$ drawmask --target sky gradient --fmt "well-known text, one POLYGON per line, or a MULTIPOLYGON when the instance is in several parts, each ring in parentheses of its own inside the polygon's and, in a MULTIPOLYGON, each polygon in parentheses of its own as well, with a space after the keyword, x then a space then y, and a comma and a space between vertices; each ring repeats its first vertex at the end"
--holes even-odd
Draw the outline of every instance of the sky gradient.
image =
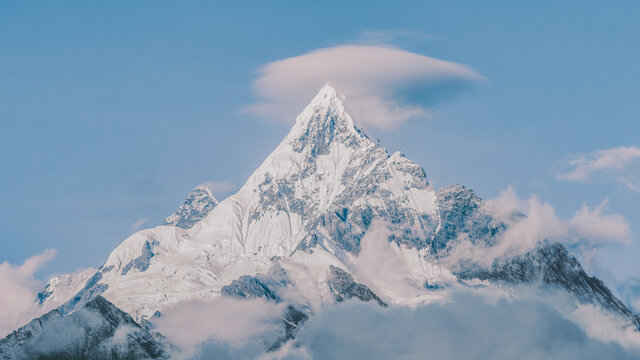
POLYGON ((319 49, 350 44, 391 45, 403 50, 469 66, 486 80, 430 105, 431 115, 423 119, 412 119, 390 129, 367 129, 391 151, 402 150, 408 157, 423 166, 434 187, 457 183, 472 187, 482 198, 492 198, 511 185, 524 199, 534 194, 555 206, 559 216, 570 217, 585 203, 593 207, 608 199, 608 211, 625 216, 633 231, 631 245, 606 246, 590 269, 606 280, 617 281, 640 275, 636 262, 640 251, 640 192, 604 178, 597 181, 575 182, 558 179, 558 169, 573 154, 640 145, 640 67, 639 24, 640 2, 620 1, 604 4, 596 1, 534 2, 491 1, 474 4, 460 1, 352 2, 179 2, 35 2, 5 1, 0 4, 0 228, 1 261, 16 263, 52 247, 59 252, 42 270, 41 277, 102 264, 111 250, 139 227, 157 225, 180 205, 191 188, 206 182, 224 183, 215 194, 220 199, 237 189, 286 134, 294 119, 278 122, 245 110, 259 100, 251 87, 263 65, 319 49))

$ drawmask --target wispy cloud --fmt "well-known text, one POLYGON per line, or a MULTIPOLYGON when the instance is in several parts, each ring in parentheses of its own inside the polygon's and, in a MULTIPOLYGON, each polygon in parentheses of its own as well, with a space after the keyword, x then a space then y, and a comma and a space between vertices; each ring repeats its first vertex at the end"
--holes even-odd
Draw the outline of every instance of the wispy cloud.
POLYGON ((259 69, 259 77, 253 84, 253 89, 259 101, 247 107, 248 111, 259 116, 286 122, 292 122, 296 115, 325 83, 330 82, 347 98, 347 103, 355 118, 361 123, 383 129, 393 128, 411 118, 424 117, 430 115, 430 106, 445 97, 458 92, 483 79, 479 74, 465 65, 433 58, 389 46, 361 45, 345 45, 319 49, 304 54, 270 63, 259 69))
POLYGON ((317 359, 413 359, 424 358, 426 354, 435 359, 553 359, 576 358, 601 359, 636 359, 640 343, 640 335, 630 329, 626 331, 618 325, 619 318, 613 318, 596 307, 580 308, 567 316, 560 307, 569 303, 569 299, 554 296, 554 307, 548 299, 500 297, 496 299, 467 293, 456 293, 449 301, 415 306, 393 306, 383 308, 371 303, 349 302, 323 308, 303 325, 296 338, 275 353, 267 353, 253 342, 217 342, 201 348, 198 358, 317 359), (607 326, 598 329, 598 324, 607 326))
POLYGON ((453 267, 457 266, 463 262, 470 261, 486 266, 490 265, 496 258, 518 256, 534 249, 545 240, 551 240, 570 245, 577 245, 589 251, 594 251, 603 244, 612 243, 628 244, 631 240, 631 233, 630 226, 623 215, 605 213, 607 200, 592 208, 585 204, 570 218, 560 218, 551 204, 543 202, 535 195, 527 199, 520 199, 513 188, 508 188, 496 198, 488 200, 482 209, 494 219, 507 225, 507 229, 497 236, 492 244, 487 244, 480 242, 473 242, 463 235, 456 241, 451 243, 449 254, 444 262, 453 267), (520 216, 515 214, 522 214, 526 216, 520 216))
POLYGON ((5 261, 0 266, 0 338, 4 337, 8 333, 39 315, 40 310, 36 305, 35 300, 37 291, 41 283, 34 278, 34 273, 55 256, 57 250, 53 249, 49 249, 40 254, 29 258, 21 265, 16 266, 5 261))
POLYGON ((223 296, 211 301, 202 300, 184 301, 170 308, 163 310, 162 316, 155 321, 158 330, 173 342, 184 349, 188 349, 209 340, 217 341, 240 342, 252 338, 277 333, 281 326, 279 314, 282 312, 283 306, 258 299, 249 299, 239 300, 223 296))
POLYGON ((562 163, 563 167, 568 169, 557 174, 557 179, 566 181, 587 182, 596 180, 610 182, 614 182, 622 184, 630 190, 636 191, 640 191, 640 147, 634 146, 623 147, 625 146, 585 153, 575 154, 571 155, 562 163))

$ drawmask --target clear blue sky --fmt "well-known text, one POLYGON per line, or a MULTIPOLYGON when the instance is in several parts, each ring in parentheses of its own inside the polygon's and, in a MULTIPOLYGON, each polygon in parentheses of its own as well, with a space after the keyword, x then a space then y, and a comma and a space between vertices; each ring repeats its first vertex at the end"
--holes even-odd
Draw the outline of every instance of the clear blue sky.
POLYGON ((640 248, 640 195, 613 184, 577 184, 556 181, 552 167, 569 154, 623 146, 640 145, 640 44, 640 3, 636 1, 481 1, 416 1, 386 2, 320 1, 310 2, 116 1, 6 1, 0 2, 0 260, 17 263, 47 248, 58 248, 59 254, 43 271, 42 276, 101 264, 112 249, 131 233, 133 222, 148 217, 147 226, 155 225, 179 206, 188 190, 207 181, 229 181, 239 186, 286 134, 288 125, 262 121, 240 110, 254 100, 250 85, 261 65, 319 48, 361 41, 365 31, 420 34, 425 36, 395 35, 390 43, 409 51, 468 65, 487 78, 486 82, 463 94, 437 104, 433 118, 409 122, 390 132, 370 131, 392 151, 401 150, 424 167, 435 187, 453 183, 466 184, 488 199, 512 184, 523 198, 535 193, 555 206, 561 216, 569 216, 584 203, 595 205, 609 197, 609 210, 626 215, 634 233, 634 245, 605 250, 599 271, 620 278, 640 274, 637 264, 640 248))

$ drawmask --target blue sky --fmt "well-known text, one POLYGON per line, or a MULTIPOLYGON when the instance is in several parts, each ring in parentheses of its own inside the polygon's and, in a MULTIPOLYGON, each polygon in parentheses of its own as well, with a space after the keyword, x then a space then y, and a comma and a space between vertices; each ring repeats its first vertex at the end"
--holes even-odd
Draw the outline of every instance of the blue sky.
MULTIPOLYGON (((242 110, 257 100, 251 86, 262 65, 318 49, 348 44, 383 44, 469 66, 486 79, 479 84, 431 105, 432 117, 410 120, 390 130, 367 129, 391 151, 399 150, 424 167, 435 187, 456 183, 465 184, 487 199, 496 196, 510 185, 524 198, 534 194, 555 206, 559 215, 569 217, 584 203, 594 206, 609 198, 608 211, 625 215, 633 233, 632 245, 606 246, 592 270, 605 278, 621 280, 640 274, 636 264, 640 249, 640 193, 610 180, 571 182, 557 180, 556 169, 569 155, 625 146, 640 146, 640 48, 638 44, 640 4, 632 1, 601 2, 591 1, 486 2, 440 1, 373 2, 200 2, 124 1, 102 2, 35 2, 3 1, 0 6, 0 261, 19 262, 50 247, 59 251, 43 270, 41 276, 102 264, 109 252, 130 234, 136 221, 152 227, 179 206, 189 189, 206 182, 227 182, 239 187, 287 132, 290 124, 266 120, 242 110)), ((223 198, 230 191, 219 191, 216 195, 223 198)))

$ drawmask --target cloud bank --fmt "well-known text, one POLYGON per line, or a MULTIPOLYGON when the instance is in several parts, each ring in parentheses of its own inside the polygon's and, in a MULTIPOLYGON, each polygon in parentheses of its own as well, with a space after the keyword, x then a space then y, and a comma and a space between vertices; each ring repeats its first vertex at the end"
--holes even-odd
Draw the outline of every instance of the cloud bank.
POLYGON ((630 190, 636 191, 640 191, 640 147, 634 146, 627 147, 617 147, 588 153, 574 154, 568 157, 563 166, 569 169, 556 175, 557 179, 561 180, 579 182, 588 182, 596 180, 608 182, 614 182, 622 184, 630 190))
POLYGON ((608 243, 616 243, 629 244, 631 240, 631 233, 630 226, 623 215, 605 213, 607 203, 605 199, 599 206, 591 207, 584 205, 569 219, 564 219, 557 216, 554 207, 533 196, 528 199, 519 199, 513 187, 501 192, 499 197, 486 201, 483 210, 494 219, 507 225, 507 229, 495 237, 495 242, 489 245, 481 242, 474 243, 464 235, 451 244, 448 255, 443 263, 454 268, 464 262, 470 261, 487 267, 496 259, 504 256, 511 257, 526 253, 534 249, 544 241, 549 240, 558 242, 585 250, 594 251, 599 247, 608 243))
POLYGON ((449 301, 413 307, 405 306, 394 306, 383 308, 373 304, 352 301, 323 308, 303 325, 295 340, 275 352, 267 353, 261 340, 248 336, 242 341, 213 340, 201 345, 191 358, 203 359, 216 358, 297 359, 418 359, 427 357, 438 359, 640 359, 640 336, 632 331, 623 334, 615 321, 596 308, 580 308, 567 317, 546 302, 535 298, 527 299, 492 299, 468 293, 456 293, 449 301), (617 341, 622 338, 622 344, 617 341))
POLYGON ((208 340, 232 344, 275 333, 281 328, 280 315, 284 306, 267 302, 261 299, 251 299, 239 300, 222 296, 211 301, 197 300, 182 302, 162 312, 162 316, 153 321, 159 331, 175 344, 186 349, 191 348, 208 340))
POLYGON ((12 331, 28 322, 40 314, 40 309, 35 302, 36 294, 41 283, 34 278, 34 273, 55 256, 57 250, 49 249, 38 255, 28 258, 22 265, 16 266, 5 261, 0 266, 0 339, 12 331))
POLYGON ((310 319, 300 334, 299 341, 302 345, 299 350, 290 351, 290 358, 339 359, 351 358, 372 359, 415 359, 428 357, 436 359, 558 359, 569 358, 592 359, 630 359, 640 357, 617 344, 591 338, 578 326, 544 303, 524 300, 509 302, 503 300, 489 305, 481 297, 456 296, 451 302, 444 304, 434 304, 415 308, 403 307, 380 308, 370 304, 354 303, 329 308, 317 316, 310 319))
POLYGON ((346 45, 314 50, 306 54, 269 63, 258 70, 259 77, 253 84, 253 89, 259 100, 246 109, 257 116, 288 122, 292 121, 313 96, 325 83, 330 82, 336 89, 347 97, 347 103, 354 118, 362 124, 382 129, 392 128, 412 118, 429 116, 429 107, 442 98, 457 92, 484 78, 468 67, 457 63, 437 59, 387 46, 359 45, 346 45))

